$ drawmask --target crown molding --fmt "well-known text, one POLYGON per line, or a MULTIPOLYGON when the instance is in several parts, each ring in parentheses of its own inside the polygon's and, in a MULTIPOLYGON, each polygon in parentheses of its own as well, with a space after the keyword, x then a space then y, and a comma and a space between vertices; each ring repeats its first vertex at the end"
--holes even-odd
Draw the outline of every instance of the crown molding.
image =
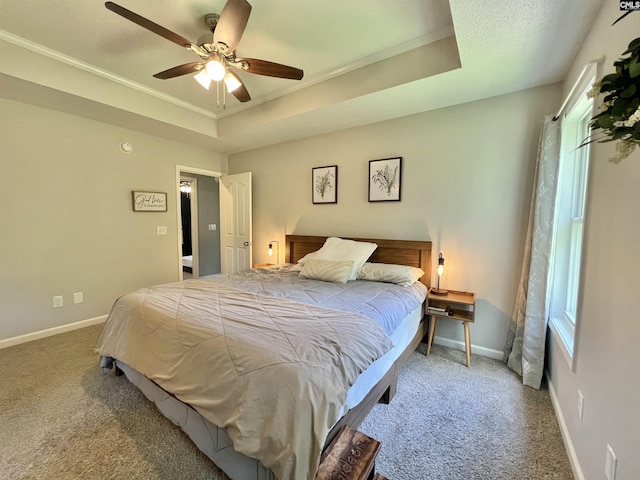
POLYGON ((431 33, 400 44, 369 56, 358 59, 341 68, 326 72, 313 75, 312 77, 305 77, 304 83, 297 84, 293 84, 288 88, 280 90, 276 93, 257 98, 252 98, 251 105, 244 104, 230 111, 221 113, 216 117, 220 119, 257 106, 261 104, 312 86, 350 72, 424 46, 438 41, 451 36, 455 36, 453 25, 449 25, 431 33))
POLYGON ((132 89, 144 94, 152 96, 161 100, 191 111, 208 118, 217 119, 219 116, 207 110, 158 91, 128 79, 87 63, 61 53, 49 48, 2 30, 0 30, 0 40, 7 42, 54 60, 71 66, 132 89))

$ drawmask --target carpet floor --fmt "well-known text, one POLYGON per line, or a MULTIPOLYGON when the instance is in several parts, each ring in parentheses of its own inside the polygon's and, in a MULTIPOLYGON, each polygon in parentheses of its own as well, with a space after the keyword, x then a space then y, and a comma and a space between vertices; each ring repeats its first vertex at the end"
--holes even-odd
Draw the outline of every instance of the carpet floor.
MULTIPOLYGON (((0 365, 4 366, 0 380, 0 478, 15 480, 37 479, 88 480, 121 479, 180 480, 227 480, 226 475, 198 450, 181 430, 159 414, 153 405, 123 377, 101 376, 93 348, 101 326, 93 326, 0 350, 0 365)), ((401 373, 396 396, 389 405, 378 404, 359 429, 382 442, 382 448, 377 460, 377 470, 392 480, 554 479, 571 480, 573 476, 547 390, 536 391, 522 386, 519 378, 499 361, 473 355, 471 369, 464 367, 464 352, 435 345, 427 359, 421 344, 401 373)))

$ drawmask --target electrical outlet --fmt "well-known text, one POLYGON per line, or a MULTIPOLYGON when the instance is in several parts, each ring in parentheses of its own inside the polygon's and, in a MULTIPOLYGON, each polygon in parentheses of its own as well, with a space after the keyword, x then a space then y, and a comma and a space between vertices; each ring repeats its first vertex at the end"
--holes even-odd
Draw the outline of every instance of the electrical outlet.
POLYGON ((605 466, 605 473, 607 480, 615 480, 617 459, 613 450, 611 446, 607 443, 607 450, 605 466))
POLYGON ((157 235, 162 236, 167 235, 167 227, 165 226, 157 226, 157 235))
POLYGON ((63 307, 63 296, 54 296, 53 299, 53 308, 58 308, 63 307))
POLYGON ((584 397, 581 391, 579 389, 578 391, 578 399, 577 403, 578 413, 579 418, 582 422, 583 417, 584 397))
POLYGON ((83 292, 75 292, 73 295, 74 304, 84 303, 83 302, 83 292))

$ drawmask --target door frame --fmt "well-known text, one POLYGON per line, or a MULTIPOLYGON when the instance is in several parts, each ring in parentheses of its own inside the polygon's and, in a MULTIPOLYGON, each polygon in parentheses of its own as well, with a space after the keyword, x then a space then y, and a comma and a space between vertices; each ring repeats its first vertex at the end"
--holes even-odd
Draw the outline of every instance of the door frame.
MULTIPOLYGON (((178 229, 181 229, 181 224, 182 220, 181 211, 180 180, 182 176, 188 176, 191 174, 219 178, 224 175, 222 172, 183 165, 176 165, 176 176, 175 180, 176 188, 176 225, 178 229)), ((179 281, 184 280, 182 262, 182 248, 181 235, 177 235, 177 261, 178 277, 179 281)), ((194 264, 194 272, 199 271, 194 264)), ((195 240, 192 237, 192 246, 195 240)), ((197 244, 197 237, 195 241, 197 244)))

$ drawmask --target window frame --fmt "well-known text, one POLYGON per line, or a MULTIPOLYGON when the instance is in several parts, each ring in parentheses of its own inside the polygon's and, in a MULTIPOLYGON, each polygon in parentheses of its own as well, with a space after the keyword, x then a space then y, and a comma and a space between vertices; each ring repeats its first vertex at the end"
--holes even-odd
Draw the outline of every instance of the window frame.
POLYGON ((558 341, 560 348, 572 371, 576 370, 577 344, 576 339, 579 332, 586 253, 590 182, 592 175, 591 149, 589 145, 577 148, 589 134, 589 123, 594 114, 594 101, 586 96, 596 79, 597 65, 594 63, 586 66, 576 84, 566 105, 565 113, 561 118, 561 142, 557 192, 549 276, 549 327, 558 341))

